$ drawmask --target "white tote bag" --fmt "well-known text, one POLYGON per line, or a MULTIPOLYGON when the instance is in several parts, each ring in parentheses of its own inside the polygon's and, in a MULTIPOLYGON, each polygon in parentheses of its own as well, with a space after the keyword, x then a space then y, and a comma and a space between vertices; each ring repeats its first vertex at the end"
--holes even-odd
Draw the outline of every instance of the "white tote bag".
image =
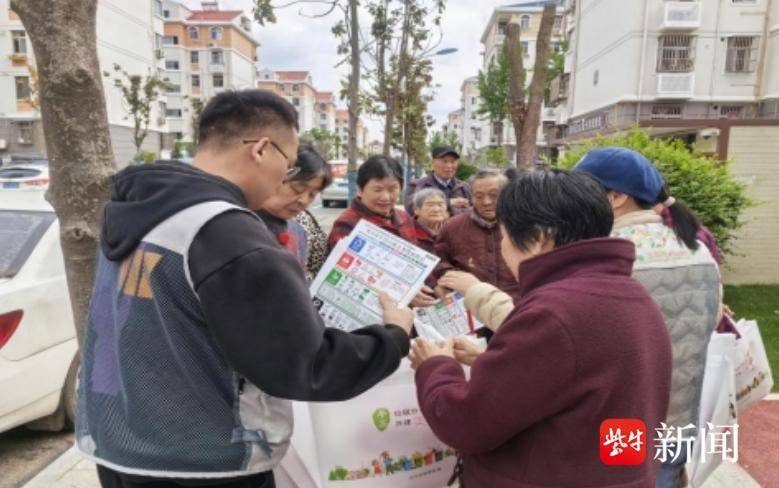
MULTIPOLYGON (((709 345, 702 389, 699 417, 697 426, 699 434, 694 443, 692 457, 688 461, 687 468, 691 485, 695 487, 702 486, 705 481, 718 466, 723 462, 720 454, 713 455, 705 452, 709 443, 709 434, 723 433, 737 423, 736 393, 733 364, 729 358, 733 354, 736 347, 736 339, 734 334, 724 334, 714 333, 709 345), (714 431, 705 431, 703 439, 700 435, 700 427, 708 428, 708 424, 714 425, 714 431)), ((732 443, 733 437, 732 433, 729 437, 732 443)))
POLYGON ((295 431, 290 452, 276 471, 284 487, 309 487, 313 485, 324 488, 336 487, 353 488, 414 488, 443 487, 452 474, 456 460, 456 453, 436 438, 424 419, 418 405, 413 371, 408 360, 403 360, 399 369, 389 377, 358 397, 342 402, 296 404, 295 417, 295 431))
POLYGON ((741 337, 736 341, 736 354, 737 360, 734 364, 735 372, 736 395, 739 411, 743 411, 757 403, 769 394, 773 386, 772 374, 762 338, 757 323, 752 320, 741 319, 735 325, 741 337))

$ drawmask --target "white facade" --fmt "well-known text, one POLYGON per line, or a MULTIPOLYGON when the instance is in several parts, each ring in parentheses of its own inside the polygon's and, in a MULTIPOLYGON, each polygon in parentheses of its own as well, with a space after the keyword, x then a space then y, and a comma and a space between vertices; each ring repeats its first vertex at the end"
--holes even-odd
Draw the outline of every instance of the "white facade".
POLYGON ((176 138, 188 141, 192 141, 192 127, 194 112, 192 100, 198 99, 205 103, 212 96, 224 90, 252 88, 256 87, 256 71, 254 59, 235 47, 235 41, 228 42, 221 39, 212 43, 204 36, 209 36, 212 29, 230 30, 231 34, 252 43, 256 48, 257 42, 249 31, 250 25, 248 17, 240 14, 230 21, 198 20, 189 19, 193 12, 175 0, 164 0, 165 21, 180 28, 169 30, 176 33, 174 40, 169 34, 162 42, 164 74, 173 88, 168 92, 167 117, 170 133, 176 138), (189 28, 194 28, 197 32, 197 39, 190 38, 189 28))
POLYGON ((457 138, 461 143, 463 142, 464 122, 464 109, 459 109, 449 113, 447 123, 444 127, 444 133, 448 133, 450 132, 456 134, 457 138))
MULTIPOLYGON (((162 17, 162 3, 158 0, 99 0, 97 12, 97 48, 101 72, 108 72, 110 77, 104 77, 105 100, 113 147, 117 163, 121 167, 132 158, 135 152, 131 136, 132 120, 128 119, 120 90, 113 81, 117 74, 112 67, 117 64, 130 74, 146 75, 158 73, 163 64, 156 54, 156 40, 161 38, 164 28, 162 17)), ((23 31, 21 21, 9 19, 9 0, 0 0, 0 119, 16 119, 23 118, 39 121, 38 113, 26 111, 22 113, 17 110, 16 89, 16 77, 29 76, 27 66, 12 66, 9 57, 14 47, 12 40, 13 32, 23 31)), ((161 149, 161 133, 168 131, 164 115, 165 95, 153 106, 149 133, 142 149, 157 152, 161 149)), ((27 38, 26 45, 28 61, 34 64, 31 42, 27 38)))
POLYGON ((481 102, 478 86, 478 80, 475 76, 464 80, 461 89, 462 96, 463 120, 462 136, 463 150, 463 154, 468 157, 474 157, 481 148, 487 147, 490 143, 490 125, 483 115, 478 113, 481 102))
POLYGON ((573 135, 601 129, 605 126, 622 127, 642 119, 663 118, 714 118, 729 117, 748 118, 779 113, 779 5, 775 0, 768 11, 769 0, 722 0, 670 1, 579 0, 568 2, 571 44, 566 61, 566 71, 570 73, 570 85, 564 119, 569 119, 569 134, 573 135))

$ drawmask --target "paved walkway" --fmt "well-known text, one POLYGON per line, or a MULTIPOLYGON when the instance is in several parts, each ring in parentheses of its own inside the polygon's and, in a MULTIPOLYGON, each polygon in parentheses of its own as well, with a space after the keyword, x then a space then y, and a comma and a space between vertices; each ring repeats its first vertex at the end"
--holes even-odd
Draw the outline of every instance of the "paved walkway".
MULTIPOLYGON (((765 400, 742 415, 739 420, 740 430, 739 440, 740 448, 740 464, 722 463, 701 488, 779 488, 779 466, 777 452, 779 441, 779 432, 776 428, 779 424, 779 395, 772 395, 770 400, 765 400)), ((94 464, 80 457, 72 447, 22 488, 100 488, 94 464)))

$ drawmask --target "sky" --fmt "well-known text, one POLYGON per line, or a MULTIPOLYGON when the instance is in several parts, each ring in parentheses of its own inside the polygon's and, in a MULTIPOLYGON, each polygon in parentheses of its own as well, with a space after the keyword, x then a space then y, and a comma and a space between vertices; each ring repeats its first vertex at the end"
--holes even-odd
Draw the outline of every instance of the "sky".
MULTIPOLYGON (((337 41, 329 30, 340 17, 336 11, 324 18, 310 18, 299 14, 300 10, 308 14, 322 13, 322 7, 315 4, 302 4, 276 10, 278 23, 254 28, 261 45, 258 55, 260 67, 276 70, 307 70, 311 72, 314 85, 319 91, 339 92, 340 80, 348 74, 348 64, 335 68, 339 60, 336 50, 337 41)), ((432 57, 433 67, 434 98, 429 107, 429 112, 436 120, 435 130, 447 121, 448 113, 460 107, 460 88, 464 79, 476 75, 482 63, 480 38, 495 6, 520 3, 516 0, 448 0, 442 20, 443 37, 439 48, 458 48, 457 52, 448 55, 432 57)), ((368 126, 371 139, 383 139, 383 125, 380 120, 363 117, 368 126)), ((221 0, 221 9, 242 9, 251 12, 252 0, 221 0)), ((199 9, 199 0, 182 0, 190 8, 199 9)), ((364 32, 369 18, 366 12, 361 12, 364 32)), ((285 0, 278 0, 275 4, 289 3, 285 0)), ((347 106, 344 99, 338 105, 347 106)))

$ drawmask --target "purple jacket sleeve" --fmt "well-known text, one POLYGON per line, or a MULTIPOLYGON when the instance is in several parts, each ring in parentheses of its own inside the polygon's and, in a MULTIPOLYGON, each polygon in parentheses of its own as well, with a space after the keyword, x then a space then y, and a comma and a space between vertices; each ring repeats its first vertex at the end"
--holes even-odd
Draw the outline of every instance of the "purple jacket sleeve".
POLYGON ((537 311, 531 308, 515 312, 494 336, 485 352, 481 354, 471 368, 471 378, 468 382, 460 365, 453 358, 435 357, 427 360, 417 369, 416 378, 418 401, 425 418, 438 438, 450 446, 464 453, 477 454, 491 451, 529 427, 566 407, 573 399, 569 398, 575 376, 576 359, 574 346, 565 328, 549 312, 537 311))

